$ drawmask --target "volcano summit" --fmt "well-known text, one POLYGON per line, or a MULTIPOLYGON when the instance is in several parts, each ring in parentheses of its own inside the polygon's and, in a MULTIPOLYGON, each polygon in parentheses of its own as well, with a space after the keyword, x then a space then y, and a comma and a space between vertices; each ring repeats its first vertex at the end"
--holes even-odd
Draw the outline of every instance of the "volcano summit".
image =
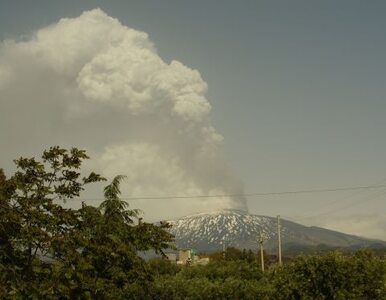
MULTIPOLYGON (((225 246, 230 246, 242 249, 254 249, 258 248, 257 239, 260 230, 265 238, 265 249, 269 252, 274 252, 277 247, 277 222, 276 218, 251 214, 243 211, 233 210, 223 210, 218 212, 196 214, 188 216, 176 220, 168 221, 172 226, 171 233, 175 235, 177 246, 183 248, 194 248, 200 251, 211 251, 220 250, 225 246)), ((317 227, 309 227, 285 220, 281 220, 281 235, 283 248, 286 249, 297 247, 298 249, 305 248, 321 247, 348 248, 379 247, 386 247, 386 242, 379 241, 342 233, 317 227)))

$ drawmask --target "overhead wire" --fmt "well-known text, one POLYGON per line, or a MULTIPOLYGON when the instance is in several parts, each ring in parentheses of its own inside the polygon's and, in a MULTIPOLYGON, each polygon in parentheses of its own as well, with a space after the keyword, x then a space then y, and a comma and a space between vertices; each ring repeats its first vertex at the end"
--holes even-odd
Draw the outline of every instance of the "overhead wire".
POLYGON ((340 211, 351 208, 358 205, 366 203, 370 201, 378 198, 386 194, 386 190, 381 190, 383 191, 378 191, 377 193, 367 196, 369 197, 362 198, 356 201, 342 207, 335 209, 327 211, 321 213, 308 216, 299 218, 296 218, 300 220, 314 218, 318 218, 322 216, 333 214, 340 211))
MULTIPOLYGON (((301 194, 317 193, 336 192, 340 191, 361 190, 368 190, 373 189, 386 188, 386 185, 369 185, 365 186, 344 187, 332 188, 317 189, 301 190, 288 191, 270 192, 259 192, 251 193, 229 194, 205 195, 188 195, 182 196, 178 195, 164 196, 156 196, 134 197, 128 197, 124 196, 120 198, 123 200, 129 201, 144 200, 160 200, 185 199, 206 198, 245 197, 265 196, 278 195, 301 194)), ((94 201, 103 200, 103 198, 77 198, 78 200, 89 201, 94 201)))
MULTIPOLYGON (((363 189, 358 192, 359 191, 357 191, 346 196, 342 198, 334 199, 333 201, 329 201, 323 205, 323 209, 328 208, 335 205, 336 204, 341 204, 342 202, 346 202, 346 200, 351 200, 355 197, 364 193, 368 193, 369 189, 363 189)), ((315 215, 316 214, 307 214, 312 211, 305 211, 306 215, 296 219, 307 219, 312 218, 316 216, 319 216, 319 214, 315 215)), ((348 208, 356 203, 359 203, 364 199, 362 198, 358 200, 343 207, 345 208, 342 209, 348 208)), ((384 180, 379 181, 374 184, 374 186, 381 186, 385 183, 386 179, 382 179, 384 180)), ((333 210, 329 210, 329 212, 339 211, 343 210, 340 208, 338 208, 333 210)), ((368 201, 366 199, 369 197, 365 197, 365 199, 366 203, 368 201)), ((324 215, 324 212, 320 214, 324 215)), ((373 198, 369 199, 372 200, 372 199, 373 198)), ((328 214, 330 213, 325 213, 328 214)))

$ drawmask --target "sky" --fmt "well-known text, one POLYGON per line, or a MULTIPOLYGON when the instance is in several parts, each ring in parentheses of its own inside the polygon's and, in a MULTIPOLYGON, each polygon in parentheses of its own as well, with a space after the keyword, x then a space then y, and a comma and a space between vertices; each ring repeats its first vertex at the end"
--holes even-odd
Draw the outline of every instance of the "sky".
MULTIPOLYGON (((0 110, 1 164, 8 173, 12 173, 12 158, 35 155, 53 144, 86 148, 93 158, 87 167, 110 177, 121 173, 129 175, 122 193, 129 197, 216 195, 292 191, 386 184, 385 94, 386 90, 386 26, 384 1, 227 1, 0 1, 0 110)), ((315 225, 354 234, 386 240, 386 188, 382 189, 264 196, 150 200, 132 201, 132 206, 141 208, 150 220, 179 217, 186 214, 224 208, 248 209, 250 213, 282 217, 308 225, 315 225)), ((99 190, 89 192, 90 203, 97 204, 99 190)))

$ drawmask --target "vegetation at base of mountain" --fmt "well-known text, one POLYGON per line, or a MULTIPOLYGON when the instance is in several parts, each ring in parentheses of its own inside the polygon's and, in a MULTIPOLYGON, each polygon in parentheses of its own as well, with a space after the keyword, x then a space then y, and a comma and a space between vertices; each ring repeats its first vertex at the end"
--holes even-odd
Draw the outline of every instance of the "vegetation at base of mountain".
MULTIPOLYGON (((211 261, 220 261, 225 260, 229 261, 236 260, 240 260, 245 261, 252 262, 256 261, 256 254, 251 250, 247 250, 245 249, 241 250, 237 248, 233 247, 228 247, 223 251, 218 251, 207 254, 211 261)), ((202 253, 201 255, 206 255, 202 253)))
POLYGON ((344 254, 340 252, 331 252, 325 255, 303 256, 299 257, 291 263, 281 268, 276 268, 270 272, 270 278, 274 291, 273 297, 276 299, 386 299, 386 263, 385 259, 375 255, 371 252, 367 251, 359 251, 354 254, 344 254))
MULTIPOLYGON (((151 289, 151 294, 144 295, 138 299, 386 299, 386 263, 385 258, 366 250, 362 250, 352 254, 337 252, 332 252, 320 255, 304 256, 297 257, 283 266, 273 265, 267 271, 263 273, 256 261, 252 262, 245 259, 233 258, 215 260, 204 266, 178 266, 166 261, 162 262, 163 271, 158 273, 151 289)), ((152 264, 156 264, 155 259, 152 264)))
POLYGON ((210 264, 203 266, 180 266, 160 257, 146 262, 137 255, 139 251, 153 250, 162 254, 163 249, 171 249, 173 237, 167 232, 168 224, 155 225, 136 221, 138 211, 128 208, 127 203, 121 200, 119 186, 124 177, 118 175, 104 190, 105 201, 98 208, 84 204, 80 209, 64 208, 59 202, 77 198, 88 184, 105 179, 94 173, 82 178, 79 171, 83 160, 88 158, 84 151, 74 148, 70 150, 54 147, 43 153, 42 160, 20 158, 16 161, 17 171, 8 179, 0 168, 0 299, 228 299, 386 299, 386 262, 384 254, 361 250, 354 253, 334 251, 313 255, 305 255, 286 258, 283 266, 277 266, 276 257, 265 254, 266 272, 261 271, 259 258, 254 252, 228 247, 225 252, 210 253, 210 264))

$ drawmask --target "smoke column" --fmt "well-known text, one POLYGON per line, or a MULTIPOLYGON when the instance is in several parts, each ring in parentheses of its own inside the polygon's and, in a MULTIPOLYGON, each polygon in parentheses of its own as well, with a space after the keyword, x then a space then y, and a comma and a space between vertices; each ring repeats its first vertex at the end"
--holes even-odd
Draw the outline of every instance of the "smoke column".
MULTIPOLYGON (((124 196, 136 197, 177 195, 182 196, 230 194, 242 194, 242 186, 229 169, 223 154, 223 138, 211 124, 210 116, 211 106, 205 95, 208 87, 197 70, 190 69, 178 61, 165 62, 157 53, 156 49, 146 33, 126 27, 99 9, 93 9, 76 18, 62 19, 57 23, 37 31, 31 36, 16 40, 2 41, 0 48, 0 135, 8 141, 2 147, 3 159, 11 160, 19 155, 36 154, 42 149, 54 144, 83 147, 92 153, 91 167, 110 179, 118 173, 129 176, 122 186, 124 196)), ((247 210, 246 201, 241 197, 220 197, 153 201, 140 200, 131 205, 141 207, 147 215, 154 217, 224 209, 234 209, 247 210)))

